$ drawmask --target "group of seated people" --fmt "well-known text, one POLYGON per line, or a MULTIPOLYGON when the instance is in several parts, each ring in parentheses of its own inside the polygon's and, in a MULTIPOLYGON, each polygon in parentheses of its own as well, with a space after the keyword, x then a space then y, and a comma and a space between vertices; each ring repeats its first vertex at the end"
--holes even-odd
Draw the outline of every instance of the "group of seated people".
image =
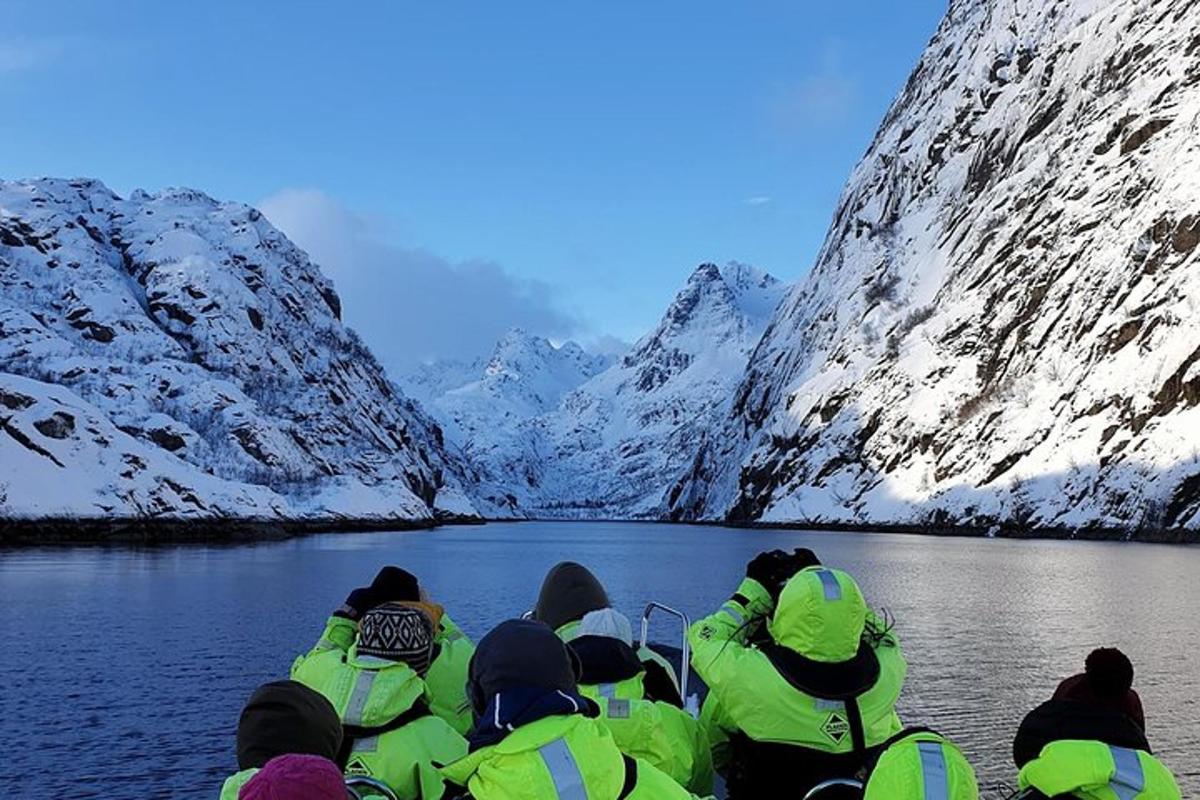
MULTIPOLYGON (((719 610, 689 627, 690 666, 707 690, 698 717, 689 712, 676 665, 657 650, 635 643, 629 619, 613 608, 601 583, 582 565, 566 561, 550 570, 530 617, 502 622, 475 646, 408 571, 384 566, 369 586, 355 589, 331 616, 318 643, 292 665, 290 679, 260 686, 242 711, 237 734, 238 772, 225 781, 219 800, 345 800, 348 796, 386 800, 555 800, 670 800, 711 796, 719 774, 729 798, 852 797, 870 800, 977 800, 979 791, 974 770, 959 748, 933 729, 903 726, 896 712, 907 666, 891 624, 870 610, 856 581, 843 570, 823 566, 810 550, 759 553, 747 566, 746 577, 719 610)), ((1129 660, 1117 650, 1101 649, 1088 656, 1085 673, 1069 678, 1021 724, 1013 748, 1021 800, 1180 800, 1173 774, 1151 754, 1129 660)))

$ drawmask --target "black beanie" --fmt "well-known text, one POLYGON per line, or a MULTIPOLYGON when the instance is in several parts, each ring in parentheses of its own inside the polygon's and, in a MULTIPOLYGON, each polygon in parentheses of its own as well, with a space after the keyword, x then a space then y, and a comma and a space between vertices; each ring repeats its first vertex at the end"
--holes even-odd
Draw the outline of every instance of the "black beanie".
POLYGON ((1088 655, 1085 664, 1087 681, 1095 695, 1102 698, 1121 698, 1131 689, 1134 676, 1133 666, 1127 656, 1117 648, 1097 648, 1088 655))
POLYGON ((490 698, 503 691, 518 687, 552 690, 575 693, 580 670, 578 658, 551 629, 541 622, 530 620, 510 620, 500 624, 480 641, 470 662, 468 688, 471 701, 477 713, 482 713, 490 698))
POLYGON ((295 681, 285 680, 265 684, 254 692, 241 713, 237 731, 237 754, 239 769, 261 768, 273 757, 290 754, 317 755, 336 762, 343 735, 341 721, 333 706, 323 695, 295 681))
POLYGON ((370 589, 377 603, 395 602, 416 602, 420 600, 420 591, 417 578, 406 570, 393 566, 385 566, 379 571, 371 585, 370 589))
POLYGON ((541 589, 535 610, 535 618, 555 630, 568 623, 579 620, 589 612, 609 607, 610 603, 602 585, 586 567, 574 562, 560 562, 548 572, 541 589))

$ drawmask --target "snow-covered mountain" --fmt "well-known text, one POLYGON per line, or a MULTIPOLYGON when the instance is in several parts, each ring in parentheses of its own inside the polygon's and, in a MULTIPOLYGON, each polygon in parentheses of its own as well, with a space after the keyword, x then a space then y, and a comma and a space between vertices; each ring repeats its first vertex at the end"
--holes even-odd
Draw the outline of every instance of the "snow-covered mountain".
POLYGON ((569 395, 554 413, 532 420, 528 428, 537 432, 542 443, 540 473, 526 500, 531 513, 540 516, 615 518, 658 518, 665 513, 670 479, 688 467, 711 428, 727 413, 732 391, 773 310, 785 293, 785 285, 766 272, 734 262, 721 269, 706 263, 695 270, 654 331, 639 340, 619 362, 569 395))
POLYGON ((845 188, 814 270, 780 306, 741 381, 729 415, 672 493, 675 517, 868 523, 989 523, 1004 519, 1028 526, 1174 528, 1200 525, 1200 65, 1200 5, 1192 0, 1018 0, 1008 3, 956 0, 845 188))
POLYGON ((466 363, 438 362, 424 367, 403 381, 406 392, 420 400, 442 424, 447 437, 471 451, 483 432, 500 435, 522 421, 555 408, 566 394, 600 372, 612 363, 611 357, 590 354, 571 340, 557 347, 546 339, 515 328, 508 331, 497 343, 489 359, 466 363))
POLYGON ((614 364, 569 344, 555 350, 547 342, 515 332, 503 338, 479 380, 429 400, 429 407, 453 438, 457 438, 482 475, 505 490, 523 514, 540 517, 657 517, 665 511, 664 492, 673 478, 686 468, 708 428, 726 414, 732 390, 785 287, 761 270, 734 263, 722 269, 707 263, 695 270, 656 328, 614 364))
POLYGON ((412 402, 396 392, 367 348, 340 321, 340 299, 315 265, 253 209, 184 189, 120 198, 97 181, 41 180, 0 183, 0 517, 259 517, 269 519, 431 519, 437 512, 476 513, 462 488, 473 481, 446 451, 440 430, 412 402))

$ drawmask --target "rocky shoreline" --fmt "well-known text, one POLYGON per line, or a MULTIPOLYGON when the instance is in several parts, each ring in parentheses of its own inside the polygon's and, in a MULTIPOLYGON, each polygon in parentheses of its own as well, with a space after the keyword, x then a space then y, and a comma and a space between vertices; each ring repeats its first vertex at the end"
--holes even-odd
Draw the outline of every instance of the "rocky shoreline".
MULTIPOLYGON (((90 546, 146 546, 192 544, 214 545, 277 541, 320 533, 357 533, 424 530, 456 525, 482 525, 491 522, 563 522, 559 519, 505 519, 485 520, 475 517, 448 516, 427 520, 334 518, 301 520, 253 519, 78 518, 0 519, 0 548, 90 546)), ((803 530, 868 534, 885 533, 949 537, 1102 541, 1169 544, 1200 544, 1200 531, 1185 529, 1133 530, 1114 527, 1081 528, 1022 526, 1010 522, 985 525, 856 524, 829 522, 740 522, 607 519, 590 519, 586 522, 672 524, 766 530, 803 530)))
POLYGON ((480 518, 448 516, 435 519, 414 520, 398 519, 352 519, 342 518, 291 520, 243 518, 237 519, 101 518, 42 518, 0 519, 0 547, 121 546, 145 546, 191 544, 219 545, 281 540, 318 533, 337 533, 424 530, 446 525, 483 524, 480 518))

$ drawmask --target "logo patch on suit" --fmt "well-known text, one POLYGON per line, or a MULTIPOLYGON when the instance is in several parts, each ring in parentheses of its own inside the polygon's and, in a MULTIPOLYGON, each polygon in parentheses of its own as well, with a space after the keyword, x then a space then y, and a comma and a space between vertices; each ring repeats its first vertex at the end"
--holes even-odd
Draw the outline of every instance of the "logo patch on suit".
POLYGON ((630 715, 630 702, 626 699, 608 699, 607 706, 608 717, 614 719, 627 719, 630 715))
POLYGON ((372 772, 365 762, 360 758, 354 758, 346 765, 345 773, 349 775, 358 775, 371 776, 372 772))
POLYGON ((840 712, 835 711, 830 713, 821 729, 829 739, 836 744, 840 744, 846 737, 849 732, 849 724, 845 716, 840 712))

